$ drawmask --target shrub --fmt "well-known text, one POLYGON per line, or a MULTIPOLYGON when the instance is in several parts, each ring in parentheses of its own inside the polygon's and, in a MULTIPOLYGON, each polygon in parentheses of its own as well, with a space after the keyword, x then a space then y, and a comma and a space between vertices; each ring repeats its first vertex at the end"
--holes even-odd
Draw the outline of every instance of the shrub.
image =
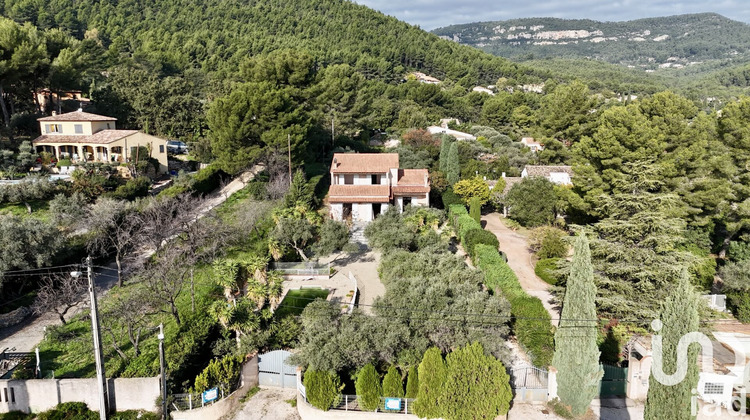
POLYGON ((448 208, 453 205, 463 204, 463 200, 459 196, 455 194, 451 188, 448 188, 441 196, 444 208, 448 208))
POLYGON ((384 397, 403 398, 404 394, 403 381, 401 375, 398 370, 395 366, 391 365, 388 370, 383 380, 382 391, 384 397))
POLYGON ((436 347, 432 347, 426 351, 422 360, 419 366, 419 379, 417 399, 414 405, 414 412, 421 418, 436 418, 442 416, 442 408, 439 404, 439 401, 443 395, 446 383, 447 375, 447 369, 440 350, 436 347))
POLYGON ((212 360, 206 368, 195 378, 194 391, 201 393, 211 388, 218 387, 222 390, 224 395, 228 395, 233 390, 233 386, 238 382, 242 366, 242 357, 229 355, 219 359, 212 360))
POLYGON ((330 409, 333 405, 337 404, 340 397, 340 392, 342 388, 339 377, 333 373, 325 371, 308 370, 304 375, 303 382, 305 387, 307 399, 310 404, 319 409, 326 411, 330 409))
POLYGON ((72 166, 72 161, 69 159, 62 159, 58 161, 56 166, 59 168, 65 166, 72 166))
POLYGON ((535 274, 547 283, 554 286, 558 284, 559 279, 556 273, 557 268, 557 264, 560 259, 558 258, 547 258, 538 261, 535 267, 535 274))
POLYGON ((378 408, 382 394, 382 389, 377 371, 371 363, 367 363, 358 373, 355 385, 359 406, 365 411, 373 411, 378 408))
POLYGON ((248 183, 247 187, 249 195, 255 200, 266 200, 268 197, 267 186, 267 182, 256 181, 248 183))
POLYGON ((98 412, 92 412, 84 402, 66 402, 58 405, 52 409, 38 414, 36 418, 38 420, 95 420, 99 418, 98 412))
POLYGON ((532 227, 550 224, 555 219, 555 206, 557 199, 557 195, 554 184, 545 178, 539 177, 525 178, 520 182, 515 184, 506 195, 506 203, 510 209, 509 217, 519 222, 522 226, 532 227))
POLYGON ((732 261, 736 262, 750 259, 750 243, 746 242, 735 242, 730 242, 727 252, 727 258, 732 261))
POLYGON ((563 238, 565 236, 563 232, 557 229, 549 229, 541 241, 541 245, 539 251, 537 252, 537 256, 542 259, 551 258, 564 258, 568 253, 568 245, 563 238))
POLYGON ((120 185, 116 190, 109 195, 114 198, 118 199, 131 201, 139 197, 143 197, 147 196, 151 185, 150 179, 146 177, 138 177, 133 179, 129 179, 124 185, 120 185))
POLYGON ((473 261, 475 257, 475 249, 476 245, 481 244, 487 245, 492 247, 497 250, 499 246, 499 242, 495 234, 489 231, 482 229, 472 229, 466 233, 462 243, 465 250, 472 258, 473 261))
POLYGON ((470 216, 479 223, 481 223, 481 206, 479 198, 475 197, 472 197, 470 201, 470 216))
POLYGON ((727 307, 739 321, 747 323, 750 322, 750 290, 727 290, 725 292, 727 296, 727 307))
POLYGON ((222 181, 228 178, 228 174, 215 165, 210 165, 199 171, 193 178, 194 183, 193 186, 194 191, 199 194, 207 194, 215 190, 220 186, 222 181))
POLYGON ((465 179, 458 182, 452 187, 455 194, 462 198, 464 204, 469 204, 472 198, 478 199, 480 206, 485 204, 489 201, 490 195, 489 187, 486 181, 479 177, 473 177, 475 178, 465 179))
POLYGON ((409 369, 408 373, 406 389, 405 397, 408 398, 413 399, 417 397, 419 385, 418 366, 416 366, 409 369))
POLYGON ((318 240, 314 246, 315 251, 322 256, 328 255, 343 248, 347 243, 349 239, 349 229, 344 223, 329 219, 327 219, 322 225, 319 230, 319 236, 318 240))
POLYGON ((521 287, 517 277, 496 249, 486 245, 480 244, 475 246, 476 264, 485 273, 485 283, 494 293, 504 295, 511 305, 511 312, 513 319, 511 326, 519 342, 529 355, 533 364, 538 367, 545 368, 551 363, 554 348, 551 322, 551 318, 540 300, 525 293, 521 287))
POLYGON ((481 224, 475 220, 467 214, 462 214, 457 219, 457 234, 463 244, 465 236, 470 230, 477 229, 481 229, 481 224))
POLYGON ((457 227, 457 218, 462 215, 468 215, 468 212, 466 208, 463 204, 453 204, 447 207, 448 211, 448 216, 451 223, 454 227, 457 227))

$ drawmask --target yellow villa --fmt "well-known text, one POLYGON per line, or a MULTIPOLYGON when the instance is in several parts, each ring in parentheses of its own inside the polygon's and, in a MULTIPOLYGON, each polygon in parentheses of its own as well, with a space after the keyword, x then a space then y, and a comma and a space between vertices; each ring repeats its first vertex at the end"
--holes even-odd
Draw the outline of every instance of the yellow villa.
POLYGON ((79 111, 71 112, 38 119, 42 135, 32 141, 38 153, 43 151, 51 153, 58 159, 70 159, 75 163, 87 162, 120 163, 130 162, 134 158, 140 147, 147 147, 152 157, 159 161, 159 173, 165 173, 168 167, 167 152, 167 141, 163 139, 134 130, 116 130, 115 118, 79 111))

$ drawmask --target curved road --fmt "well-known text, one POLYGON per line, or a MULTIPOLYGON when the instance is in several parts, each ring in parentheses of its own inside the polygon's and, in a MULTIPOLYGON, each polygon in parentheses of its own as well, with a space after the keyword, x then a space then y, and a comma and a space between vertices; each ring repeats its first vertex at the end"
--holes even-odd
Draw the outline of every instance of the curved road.
POLYGON ((499 248, 508 256, 508 264, 516 274, 523 290, 532 296, 539 298, 551 316, 553 325, 558 325, 560 312, 558 307, 551 303, 553 297, 549 291, 551 286, 535 275, 532 259, 533 254, 530 250, 526 238, 505 226, 499 213, 492 213, 482 217, 482 221, 486 222, 485 229, 496 235, 499 242, 499 248))

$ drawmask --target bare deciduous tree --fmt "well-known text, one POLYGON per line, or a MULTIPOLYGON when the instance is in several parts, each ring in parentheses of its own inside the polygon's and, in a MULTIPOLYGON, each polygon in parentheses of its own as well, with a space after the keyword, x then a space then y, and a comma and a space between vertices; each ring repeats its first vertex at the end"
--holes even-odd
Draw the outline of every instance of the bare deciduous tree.
POLYGON ((66 324, 65 316, 72 308, 86 301, 87 281, 84 276, 75 277, 59 274, 44 277, 41 282, 41 286, 32 307, 33 312, 38 315, 48 312, 53 312, 57 314, 62 324, 66 324))
POLYGON ((128 360, 127 356, 119 344, 119 340, 126 336, 134 351, 134 357, 140 356, 140 340, 143 332, 153 327, 150 317, 155 311, 146 289, 139 285, 135 285, 128 293, 120 293, 120 289, 115 289, 109 292, 107 299, 102 307, 102 329, 110 335, 113 348, 123 359, 128 360))
POLYGON ((181 325, 181 320, 176 303, 178 297, 186 283, 191 267, 196 261, 192 254, 183 247, 180 238, 166 246, 155 256, 154 261, 146 266, 140 277, 148 293, 148 297, 159 310, 168 313, 173 316, 177 325, 181 325))
POLYGON ((103 197, 99 199, 91 209, 88 216, 91 230, 93 235, 88 244, 89 253, 105 255, 113 250, 118 274, 118 285, 122 287, 122 264, 124 259, 131 255, 141 241, 143 229, 138 216, 137 207, 131 203, 103 197))

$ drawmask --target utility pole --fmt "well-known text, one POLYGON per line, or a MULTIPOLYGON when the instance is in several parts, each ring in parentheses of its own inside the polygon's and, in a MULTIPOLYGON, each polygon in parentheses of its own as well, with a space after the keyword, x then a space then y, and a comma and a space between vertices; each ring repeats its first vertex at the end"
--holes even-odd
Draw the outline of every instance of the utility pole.
POLYGON ((292 183, 292 172, 291 153, 291 145, 290 134, 288 134, 288 161, 289 173, 289 177, 290 187, 292 183))
POLYGON ((332 138, 332 146, 335 142, 335 128, 334 124, 335 118, 335 111, 332 111, 332 120, 331 124, 332 138))
POLYGON ((159 327, 160 331, 158 335, 159 343, 160 370, 161 374, 161 381, 162 403, 162 416, 163 420, 168 420, 167 403, 166 374, 165 367, 164 349, 163 344, 164 341, 163 324, 160 324, 159 327))
MULTIPOLYGON (((97 377, 97 382, 99 390, 99 411, 101 420, 107 420, 108 408, 108 398, 107 387, 103 362, 103 357, 101 347, 101 336, 99 326, 97 301, 95 287, 93 279, 93 272, 90 255, 86 259, 87 275, 88 279, 91 308, 92 332, 94 344, 94 352, 97 377)), ((79 277, 81 272, 73 272, 73 277, 79 277)))

